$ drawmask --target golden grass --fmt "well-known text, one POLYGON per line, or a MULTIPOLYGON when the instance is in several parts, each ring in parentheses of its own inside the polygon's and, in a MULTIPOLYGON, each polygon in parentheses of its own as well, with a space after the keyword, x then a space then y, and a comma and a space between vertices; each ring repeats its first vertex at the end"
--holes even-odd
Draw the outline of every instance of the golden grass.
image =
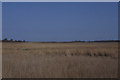
POLYGON ((3 43, 3 77, 6 78, 115 78, 117 77, 118 55, 118 43, 111 42, 113 43, 3 43))

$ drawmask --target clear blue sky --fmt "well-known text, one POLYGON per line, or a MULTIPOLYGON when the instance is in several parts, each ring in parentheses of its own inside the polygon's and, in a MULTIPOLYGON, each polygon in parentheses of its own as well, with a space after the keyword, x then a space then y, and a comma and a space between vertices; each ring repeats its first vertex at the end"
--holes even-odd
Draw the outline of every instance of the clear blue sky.
POLYGON ((112 2, 100 3, 94 2, 82 3, 84 2, 75 3, 61 2, 56 3, 56 2, 45 3, 41 2, 37 3, 32 3, 34 2, 28 3, 23 2, 21 3, 16 3, 18 2, 12 3, 13 2, 9 3, 3 3, 3 38, 7 37, 9 39, 11 38, 19 40, 38 41, 63 41, 82 40, 109 40, 118 39, 118 3, 112 2))

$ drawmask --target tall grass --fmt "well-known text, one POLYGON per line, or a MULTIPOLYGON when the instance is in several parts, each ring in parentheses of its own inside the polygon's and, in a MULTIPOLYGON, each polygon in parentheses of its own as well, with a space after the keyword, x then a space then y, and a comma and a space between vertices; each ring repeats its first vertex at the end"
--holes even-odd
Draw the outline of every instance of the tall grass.
POLYGON ((65 78, 113 78, 117 77, 117 73, 118 49, 118 43, 3 43, 3 77, 6 78, 62 78, 60 77, 65 78))

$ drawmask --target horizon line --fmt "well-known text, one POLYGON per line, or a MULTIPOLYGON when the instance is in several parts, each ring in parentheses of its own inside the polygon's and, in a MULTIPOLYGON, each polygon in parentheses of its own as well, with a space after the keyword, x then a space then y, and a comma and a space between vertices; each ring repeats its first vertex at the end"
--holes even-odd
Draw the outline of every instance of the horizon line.
POLYGON ((61 40, 60 41, 57 41, 57 40, 48 40, 48 41, 45 40, 44 41, 40 41, 40 40, 39 41, 30 41, 30 40, 25 40, 24 38, 23 40, 18 39, 16 40, 16 39, 12 39, 12 38, 10 39, 5 38, 0 40, 0 41, 4 41, 4 40, 9 42, 9 41, 13 41, 14 42, 16 41, 17 42, 17 41, 25 41, 25 42, 96 42, 96 41, 120 41, 119 39, 109 39, 109 40, 102 40, 102 39, 101 40, 63 40, 61 41, 61 40), (6 39, 6 40, 5 39, 6 39))

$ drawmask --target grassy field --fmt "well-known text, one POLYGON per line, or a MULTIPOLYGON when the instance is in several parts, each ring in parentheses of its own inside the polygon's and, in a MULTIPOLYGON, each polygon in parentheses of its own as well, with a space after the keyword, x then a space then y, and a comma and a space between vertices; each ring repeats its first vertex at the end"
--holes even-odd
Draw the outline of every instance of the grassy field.
POLYGON ((2 70, 3 78, 115 78, 117 77, 118 65, 118 43, 116 42, 108 43, 110 42, 104 43, 105 42, 97 43, 36 43, 29 42, 23 43, 17 43, 3 42, 2 47, 3 45, 2 51, 3 49, 2 59, 3 57, 3 68, 2 70))

